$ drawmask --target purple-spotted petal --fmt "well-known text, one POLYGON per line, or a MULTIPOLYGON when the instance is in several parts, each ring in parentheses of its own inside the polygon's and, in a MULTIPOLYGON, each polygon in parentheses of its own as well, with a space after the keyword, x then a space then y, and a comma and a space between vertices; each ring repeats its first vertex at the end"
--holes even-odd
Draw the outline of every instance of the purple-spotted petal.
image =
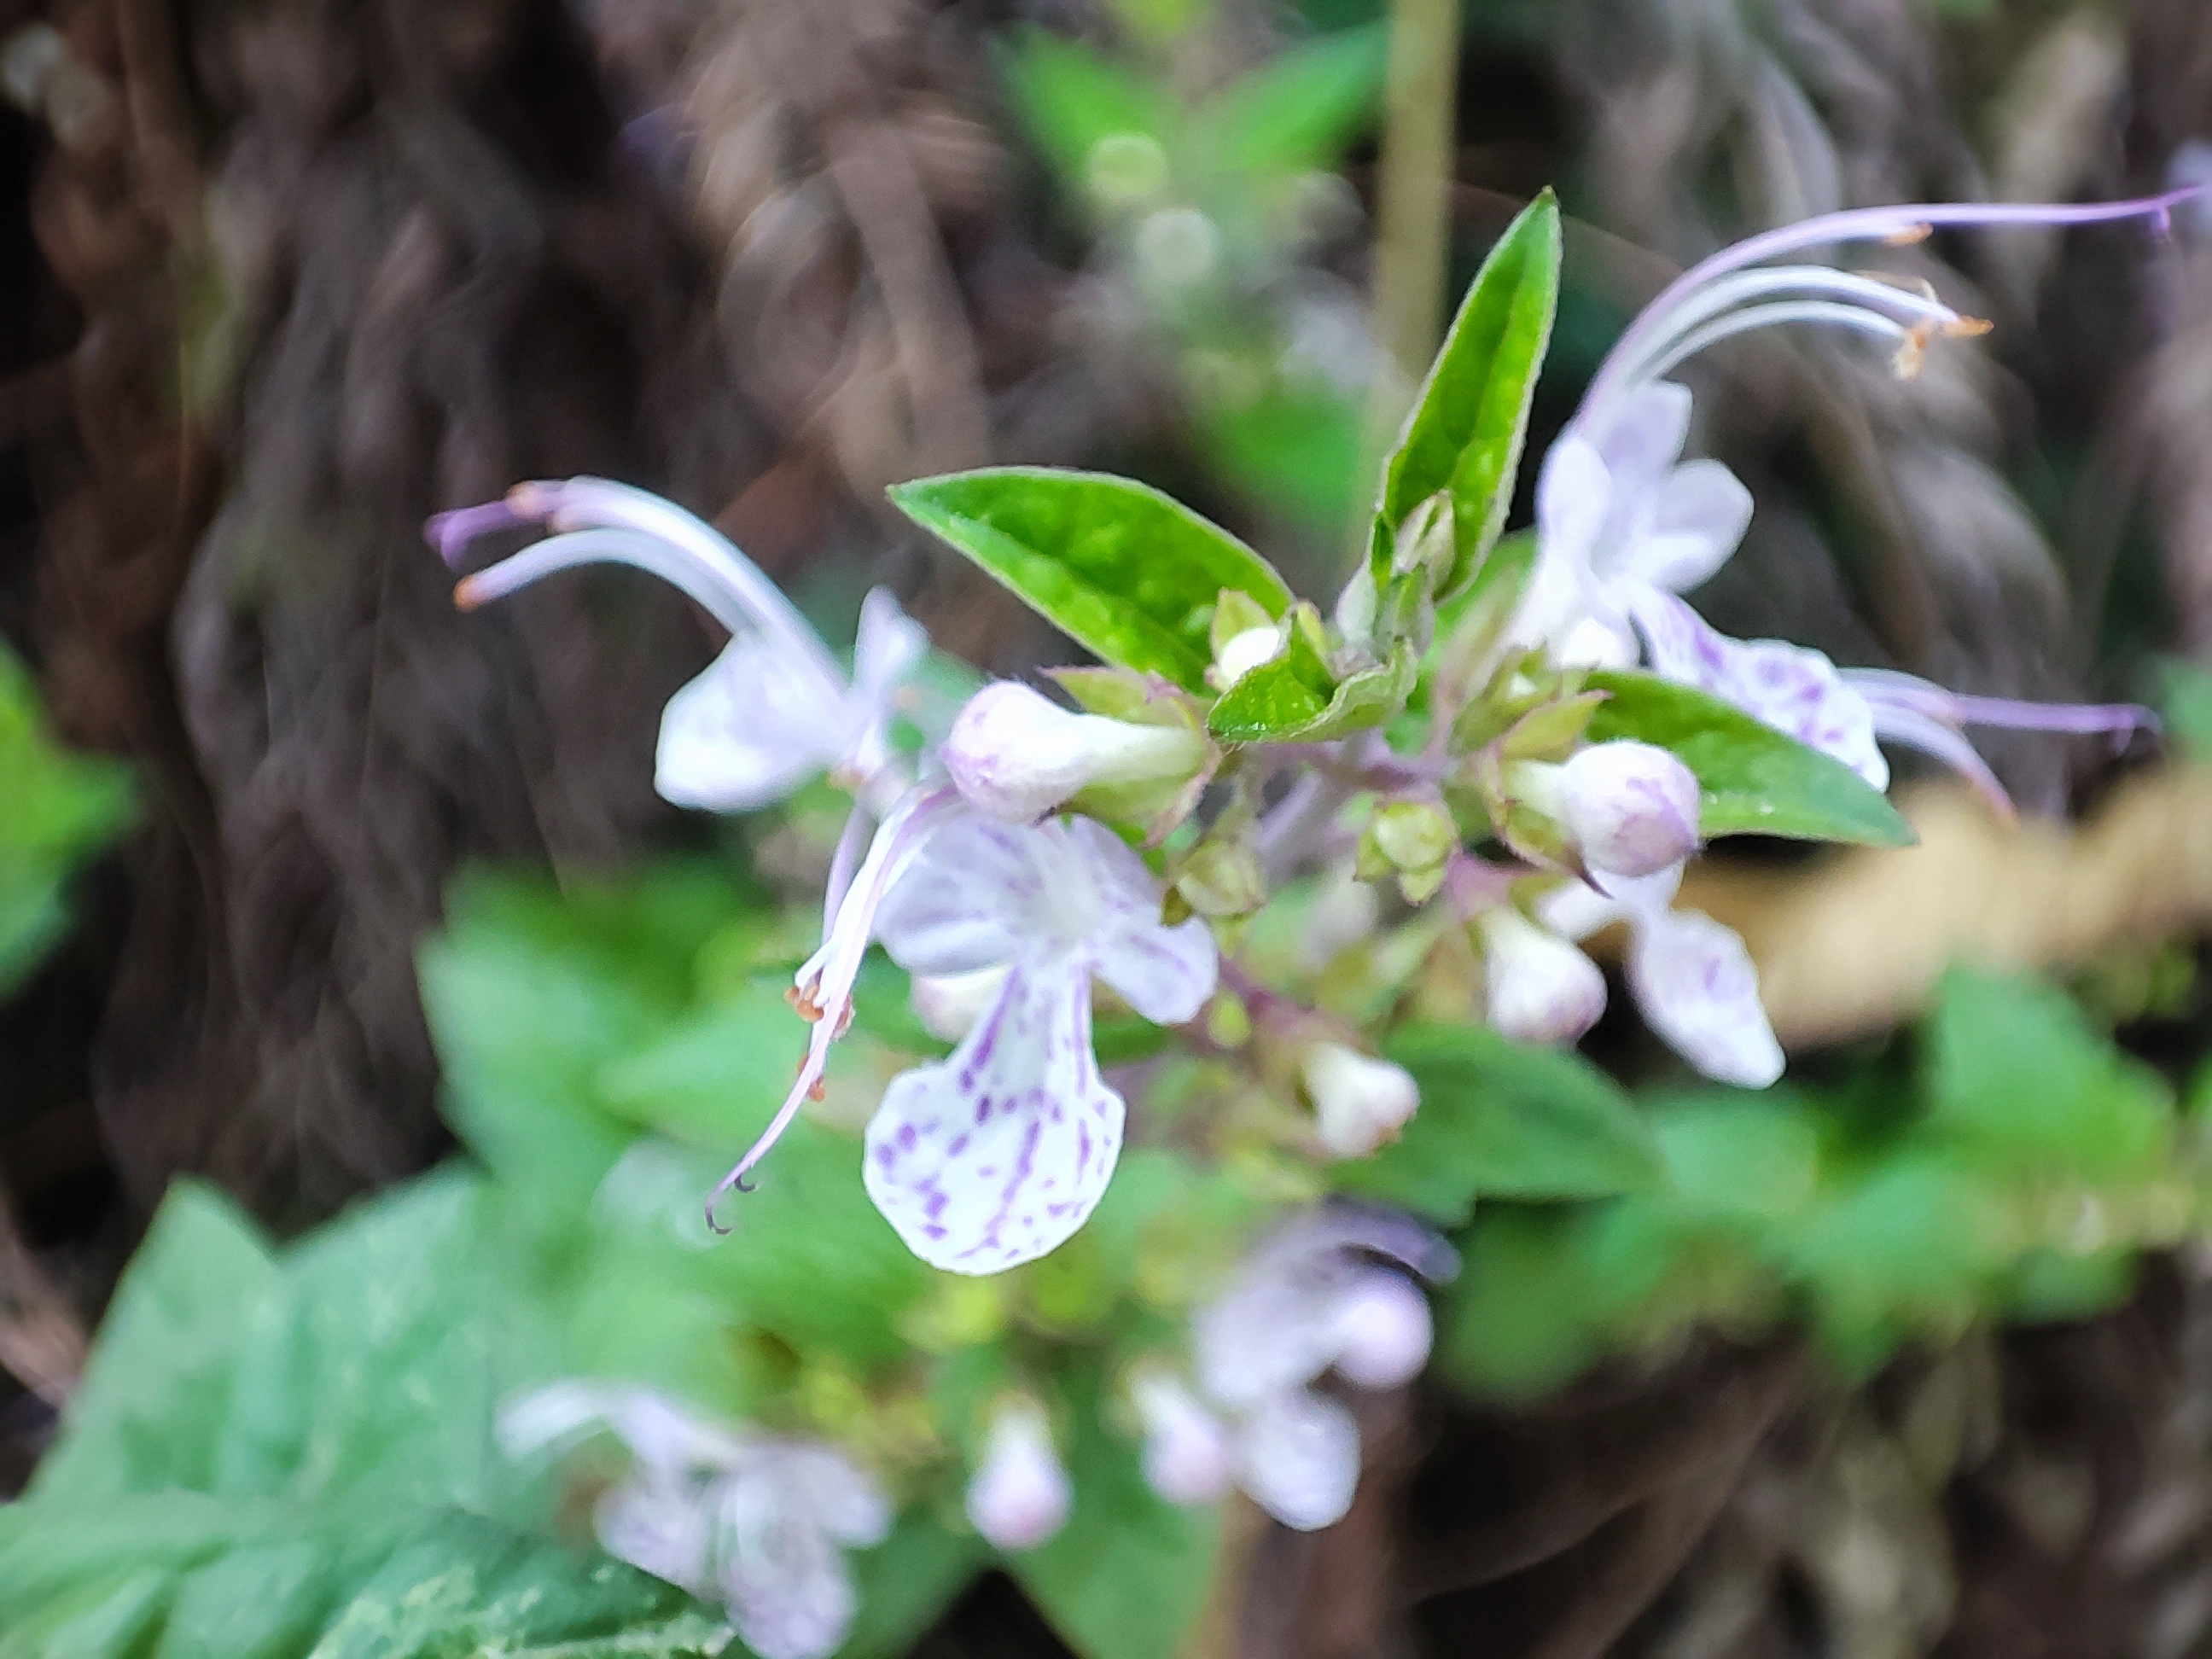
POLYGON ((1781 1075, 1785 1061, 1759 997, 1756 969, 1739 934, 1698 912, 1644 908, 1638 914, 1626 961, 1627 981, 1650 1027, 1701 1073, 1719 1081, 1752 1088, 1766 1087, 1781 1075))
MULTIPOLYGON (((1684 592, 1705 582, 1734 554, 1753 515, 1751 493, 1723 464, 1707 459, 1689 462, 1674 469, 1655 489, 1645 506, 1646 516, 1625 550, 1620 569, 1671 592, 1684 592)), ((1607 568, 1601 557, 1597 566, 1602 574, 1607 568)))
POLYGON ((996 1002, 945 1062, 907 1072, 893 1081, 867 1130, 864 1176, 868 1194, 915 1253, 934 1267, 967 1274, 994 1273, 1048 1253, 1081 1227, 1105 1189, 1121 1148, 1124 1103, 1100 1078, 1091 1053, 1088 978, 1079 955, 1054 951, 1015 963, 996 1002))
POLYGON ((1816 651, 1777 641, 1738 641, 1712 629, 1685 601, 1646 583, 1622 580, 1611 585, 1614 596, 1632 616, 1644 639, 1648 662, 1653 672, 1722 697, 1776 729, 1845 763, 1876 789, 1887 787, 1888 768, 1875 744, 1872 716, 1863 698, 1844 684, 1829 659, 1816 651))
POLYGON ((731 812, 753 811, 778 800, 842 758, 849 740, 842 688, 823 681, 811 663, 791 655, 763 634, 736 636, 708 668, 675 695, 664 712, 656 759, 656 789, 677 805, 731 812))
POLYGON ((1092 939, 1092 970, 1144 1018, 1161 1025, 1180 1024, 1194 1018, 1215 989, 1218 970, 1218 950, 1211 929, 1202 919, 1194 917, 1171 927, 1161 923, 1159 884, 1136 853, 1103 824, 1085 817, 1070 820, 1065 830, 1076 853, 1089 865, 1105 915, 1092 939))
POLYGON ((1235 1449, 1237 1483, 1265 1510, 1288 1528, 1314 1531, 1334 1523, 1348 1510, 1357 1486, 1360 1460, 1358 1425, 1348 1409, 1339 1402, 1297 1388, 1262 1402, 1243 1421, 1235 1449))

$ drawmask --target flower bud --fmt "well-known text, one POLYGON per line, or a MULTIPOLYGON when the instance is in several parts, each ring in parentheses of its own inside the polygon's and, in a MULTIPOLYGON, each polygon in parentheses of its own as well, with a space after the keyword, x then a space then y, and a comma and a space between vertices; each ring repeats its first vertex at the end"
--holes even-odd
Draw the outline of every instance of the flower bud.
POLYGON ((1231 1483, 1231 1449, 1225 1427, 1178 1379, 1158 1371, 1143 1374, 1132 1383, 1132 1399, 1143 1425, 1142 1471, 1150 1487, 1167 1503, 1186 1506, 1213 1503, 1225 1495, 1231 1483))
POLYGON ((1494 1028, 1510 1037, 1538 1042, 1565 1042, 1577 1040, 1603 1013, 1607 994, 1603 975, 1587 956, 1561 938, 1534 924, 1509 905, 1486 912, 1478 923, 1486 944, 1488 1018, 1494 1028))
POLYGON ((1342 1044, 1326 1041, 1314 1043, 1302 1057, 1300 1072, 1316 1111, 1321 1141, 1331 1154, 1340 1158, 1366 1158, 1398 1134, 1419 1106, 1418 1087, 1410 1074, 1395 1064, 1364 1054, 1342 1044))
POLYGON ((1054 1450, 1043 1411, 1033 1401, 1017 1397, 1000 1404, 991 1423, 983 1462, 969 1484, 964 1505, 969 1521, 988 1542, 1001 1551, 1036 1548, 1056 1534, 1066 1519, 1071 1500, 1070 1480, 1054 1450))
POLYGON ((1272 624, 1244 629, 1224 640, 1216 654, 1214 679, 1218 689, 1225 691, 1239 679, 1280 653, 1285 643, 1279 628, 1272 624))
POLYGON ((1434 1333, 1428 1302, 1417 1287, 1396 1273, 1379 1269, 1362 1273, 1339 1304, 1334 1322, 1339 1347, 1334 1367, 1345 1380, 1359 1388, 1381 1391, 1402 1386, 1419 1374, 1428 1359, 1434 1333))
POLYGON ((1698 845, 1699 785, 1694 774, 1668 750, 1632 739, 1592 744, 1576 752, 1559 768, 1558 799, 1559 821, 1587 863, 1595 869, 1633 877, 1650 875, 1694 854, 1698 845))
POLYGON ((1207 762, 1206 740, 1200 732, 1182 727, 1147 726, 1066 710, 1024 684, 1004 680, 982 688, 963 707, 939 753, 954 782, 969 805, 1004 821, 1026 823, 1050 811, 1087 787, 1189 779, 1197 775, 1207 762))

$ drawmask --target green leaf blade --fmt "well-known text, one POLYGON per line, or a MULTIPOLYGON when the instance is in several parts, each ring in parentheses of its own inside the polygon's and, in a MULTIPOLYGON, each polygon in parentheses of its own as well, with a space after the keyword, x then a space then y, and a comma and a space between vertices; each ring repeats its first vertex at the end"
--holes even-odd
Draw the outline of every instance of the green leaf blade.
POLYGON ((1160 675, 1191 691, 1203 691, 1211 654, 1207 622, 1223 588, 1243 592, 1279 619, 1291 602, 1290 590, 1270 564, 1238 539, 1150 486, 1109 475, 1017 466, 942 476, 893 486, 889 497, 907 515, 955 547, 1082 646, 1114 665, 1160 675))
POLYGON ((1491 251, 1468 292, 1385 468, 1375 520, 1376 548, 1385 554, 1397 529, 1421 502, 1442 490, 1450 492, 1458 569, 1469 570, 1499 535, 1510 502, 1535 388, 1556 315, 1561 252, 1560 220, 1556 201, 1547 189, 1518 216, 1491 251))
POLYGON ((1913 844, 1916 834, 1884 794, 1836 759, 1803 744, 1718 697, 1652 675, 1632 671, 1599 671, 1587 677, 1588 687, 1609 694, 1588 728, 1591 743, 1632 738, 1671 750, 1698 776, 1703 794, 1699 830, 1708 840, 1737 833, 1897 848, 1913 844))

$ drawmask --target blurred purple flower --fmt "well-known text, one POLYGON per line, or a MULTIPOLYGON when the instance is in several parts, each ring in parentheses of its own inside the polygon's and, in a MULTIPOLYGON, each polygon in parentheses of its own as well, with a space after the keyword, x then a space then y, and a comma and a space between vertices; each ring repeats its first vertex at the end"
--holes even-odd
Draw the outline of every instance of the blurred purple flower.
POLYGON ((1205 1392, 1231 1423, 1232 1463, 1237 1483, 1287 1527, 1310 1531, 1334 1523, 1349 1509, 1360 1468, 1358 1425, 1349 1409, 1314 1386, 1332 1370, 1355 1386, 1388 1389, 1411 1380, 1427 1359, 1432 1333, 1426 1302, 1404 1276, 1407 1271, 1441 1279, 1456 1270, 1456 1258, 1439 1237, 1409 1218, 1376 1210, 1330 1206, 1305 1213, 1277 1230, 1248 1259, 1223 1292, 1195 1316, 1192 1340, 1205 1392))
POLYGON ((1004 1551, 1028 1550, 1048 1541, 1065 1525, 1072 1499, 1070 1479, 1054 1447, 1049 1425, 1042 1407, 1026 1397, 1014 1396, 1000 1401, 994 1411, 982 1460, 969 1485, 964 1508, 972 1525, 994 1547, 1004 1551))
POLYGON ((834 1445, 708 1424, 647 1389, 570 1380, 512 1401, 500 1413, 501 1444, 513 1458, 576 1442, 593 1432, 610 1432, 627 1446, 632 1461, 627 1475, 602 1496, 593 1514, 598 1536, 609 1553, 701 1598, 726 1605, 741 1638, 763 1659, 824 1659, 843 1644, 858 1603, 844 1551, 874 1546, 888 1535, 893 1516, 889 1503, 873 1480, 834 1445))

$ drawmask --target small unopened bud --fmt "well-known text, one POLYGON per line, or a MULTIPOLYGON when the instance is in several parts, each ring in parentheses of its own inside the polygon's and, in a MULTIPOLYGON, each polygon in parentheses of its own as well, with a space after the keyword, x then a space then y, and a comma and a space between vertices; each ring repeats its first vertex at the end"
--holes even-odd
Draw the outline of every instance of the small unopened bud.
POLYGON ((962 973, 939 975, 915 975, 910 986, 909 1001, 915 1016, 930 1035, 947 1042, 958 1042, 996 999, 1009 971, 1002 965, 962 973))
POLYGON ((1383 805, 1376 811, 1362 836, 1354 865, 1360 878, 1373 880, 1395 873, 1409 902, 1425 902, 1442 883, 1447 859, 1458 844, 1457 831, 1450 818, 1437 808, 1423 803, 1400 801, 1383 805))
POLYGON ((1244 676, 1279 655, 1285 647, 1281 630, 1273 624, 1245 629, 1224 640, 1216 654, 1213 678, 1218 689, 1224 691, 1244 676))
POLYGON ((1000 1550, 1025 1550, 1042 1545, 1058 1533, 1066 1518, 1071 1501, 1070 1480, 1054 1448, 1043 1411, 1032 1401, 1017 1397, 1000 1404, 991 1424, 983 1461, 969 1484, 965 1500, 966 1514, 981 1535, 1000 1550))
POLYGON ((1180 1381, 1163 1372, 1148 1372, 1132 1384, 1132 1399, 1143 1425, 1142 1469, 1148 1486, 1167 1503, 1186 1506, 1212 1503, 1225 1496, 1231 1480, 1231 1451, 1225 1427, 1180 1381))
POLYGON ((1307 1048, 1300 1062, 1301 1075, 1315 1109, 1320 1139, 1328 1152, 1340 1158, 1364 1158, 1398 1135, 1419 1106, 1418 1087, 1411 1075, 1397 1065, 1364 1054, 1343 1044, 1323 1040, 1307 1048))
POLYGON ((1375 1390, 1394 1389, 1413 1380, 1427 1362, 1434 1334, 1428 1301, 1416 1286, 1397 1273, 1380 1269, 1363 1274, 1338 1306, 1335 1322, 1338 1352, 1334 1368, 1355 1387, 1375 1390))
POLYGON ((1065 710, 1026 685, 1004 680, 988 685, 971 697, 954 722, 939 755, 962 795, 975 808, 1006 822, 1030 823, 1088 787, 1191 778, 1206 764, 1206 741, 1199 732, 1183 727, 1148 726, 1065 710))
POLYGON ((1559 936, 1536 926, 1509 905, 1486 912, 1478 922, 1486 946, 1488 1018, 1492 1026, 1507 1036, 1534 1042, 1565 1042, 1577 1040, 1602 1015, 1607 994, 1603 975, 1584 953, 1559 936))
POLYGON ((1559 768, 1558 799, 1560 822, 1589 866, 1630 878, 1651 874, 1692 854, 1698 846, 1699 784, 1695 775, 1675 755, 1656 746, 1630 739, 1592 744, 1576 752, 1559 768))

